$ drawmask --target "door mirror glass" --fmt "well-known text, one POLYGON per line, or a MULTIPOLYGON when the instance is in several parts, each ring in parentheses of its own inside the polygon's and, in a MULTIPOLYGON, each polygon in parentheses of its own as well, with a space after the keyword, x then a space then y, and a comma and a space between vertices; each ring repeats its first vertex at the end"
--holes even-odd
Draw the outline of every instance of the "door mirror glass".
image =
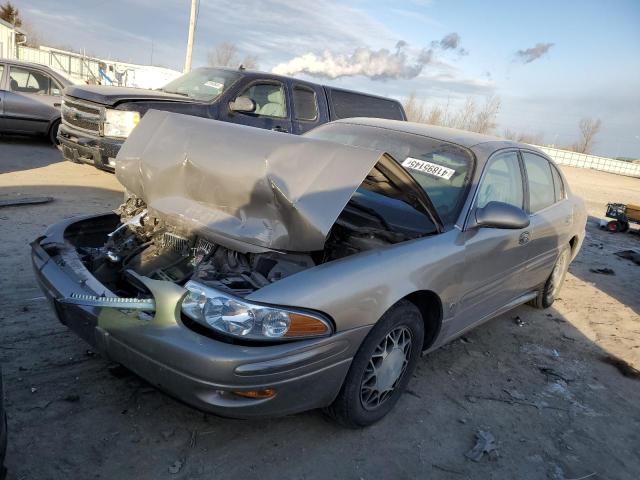
POLYGON ((236 112, 246 112, 248 113, 255 112, 256 108, 256 104, 251 98, 244 96, 239 96, 233 101, 229 102, 229 110, 236 112))
POLYGON ((474 209, 474 221, 471 227, 479 227, 509 229, 520 229, 529 226, 530 220, 526 212, 522 209, 504 202, 494 201, 490 201, 483 207, 474 209))

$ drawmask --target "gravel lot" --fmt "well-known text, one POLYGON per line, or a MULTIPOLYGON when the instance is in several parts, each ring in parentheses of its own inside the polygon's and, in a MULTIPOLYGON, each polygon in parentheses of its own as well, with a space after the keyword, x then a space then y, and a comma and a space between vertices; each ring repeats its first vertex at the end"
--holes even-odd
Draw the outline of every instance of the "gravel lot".
POLYGON ((592 218, 581 254, 573 263, 560 300, 546 312, 524 306, 491 321, 422 360, 409 388, 392 413, 377 425, 358 432, 340 429, 317 412, 264 421, 244 421, 223 419, 194 410, 153 389, 139 378, 113 367, 57 321, 36 286, 30 263, 28 244, 50 224, 71 216, 116 208, 123 195, 114 176, 89 167, 61 161, 58 151, 36 140, 0 139, 0 198, 10 195, 51 195, 55 200, 49 204, 0 208, 2 251, 0 259, 0 349, 9 425, 8 478, 36 480, 105 478, 172 479, 245 478, 343 478, 542 479, 631 479, 640 477, 640 380, 624 376, 618 368, 603 360, 613 354, 640 369, 640 267, 613 254, 631 247, 640 250, 640 236, 631 234, 609 234, 596 228, 595 219, 603 216, 606 201, 640 203, 640 180, 586 170, 563 168, 573 189, 585 198, 592 218), (477 430, 491 431, 497 441, 498 457, 474 462, 463 455, 473 447, 477 430), (614 269, 615 275, 602 275, 589 270, 604 267, 614 269))

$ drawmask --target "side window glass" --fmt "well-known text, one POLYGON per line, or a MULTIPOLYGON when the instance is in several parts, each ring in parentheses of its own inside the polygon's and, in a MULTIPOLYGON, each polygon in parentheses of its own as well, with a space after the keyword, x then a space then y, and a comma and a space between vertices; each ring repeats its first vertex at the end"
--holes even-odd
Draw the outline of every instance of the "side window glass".
POLYGON ((282 118, 286 117, 285 91, 283 84, 262 83, 252 85, 240 94, 240 96, 245 96, 252 99, 256 105, 256 109, 254 113, 261 116, 265 116, 282 118))
POLYGON ((563 200, 565 197, 565 191, 563 182, 561 177, 556 167, 552 166, 551 171, 552 169, 552 174, 554 183, 555 199, 557 201, 563 200))
POLYGON ((309 88, 300 86, 296 86, 293 90, 293 102, 296 120, 313 121, 317 119, 318 110, 317 105, 317 101, 315 91, 309 88))
POLYGON ((551 205, 555 202, 555 195, 553 178, 551 168, 552 168, 548 161, 544 158, 534 154, 523 152, 523 157, 528 179, 530 212, 535 213, 551 205))
POLYGON ((517 152, 511 151, 499 154, 491 159, 489 164, 486 168, 483 178, 479 187, 476 202, 476 207, 481 208, 491 201, 497 201, 507 203, 523 209, 523 182, 517 152))
MULTIPOLYGON (((0 87, 2 84, 2 80, 4 69, 4 65, 1 65, 0 63, 0 87)), ((1 86, 0 88, 1 90, 1 86)))
POLYGON ((48 76, 32 70, 16 67, 11 67, 10 72, 10 90, 14 92, 29 93, 49 94, 50 86, 50 79, 48 76))

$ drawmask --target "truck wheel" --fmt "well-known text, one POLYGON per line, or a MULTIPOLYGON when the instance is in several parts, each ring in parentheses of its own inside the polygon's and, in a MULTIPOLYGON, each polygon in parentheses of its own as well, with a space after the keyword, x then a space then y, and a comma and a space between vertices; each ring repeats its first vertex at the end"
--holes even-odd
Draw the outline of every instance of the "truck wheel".
POLYGON ((570 261, 571 250, 569 246, 566 246, 560 253, 553 269, 543 288, 539 291, 537 297, 529 303, 535 307, 541 309, 545 309, 551 306, 555 300, 564 282, 570 261))
POLYGON ((395 405, 411 377, 421 353, 424 334, 424 326, 421 314, 417 307, 407 300, 402 300, 387 311, 366 337, 355 356, 340 392, 332 405, 325 409, 325 413, 344 426, 351 428, 365 427, 378 421, 386 415, 395 405))
POLYGON ((620 231, 620 225, 618 221, 616 220, 612 220, 608 222, 606 227, 609 232, 616 233, 620 231))
POLYGON ((629 229, 629 223, 625 221, 621 221, 619 231, 623 233, 628 231, 629 229))
POLYGON ((60 143, 59 142, 57 138, 58 129, 60 125, 60 120, 56 120, 51 126, 49 130, 48 136, 51 143, 55 146, 56 146, 60 143))

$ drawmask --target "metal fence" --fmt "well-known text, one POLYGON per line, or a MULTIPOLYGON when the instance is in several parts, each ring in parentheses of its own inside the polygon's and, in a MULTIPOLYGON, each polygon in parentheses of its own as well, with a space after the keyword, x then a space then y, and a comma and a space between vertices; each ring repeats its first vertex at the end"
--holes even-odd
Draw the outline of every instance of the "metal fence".
POLYGON ((551 157, 557 164, 572 166, 582 168, 588 168, 618 174, 640 178, 640 163, 629 162, 591 155, 548 147, 535 146, 551 157))
POLYGON ((45 65, 55 70, 60 71, 69 77, 77 81, 93 83, 98 83, 99 75, 99 60, 70 52, 65 52, 52 49, 47 49, 46 47, 34 48, 23 46, 19 46, 17 50, 17 55, 18 59, 39 64, 45 65))

